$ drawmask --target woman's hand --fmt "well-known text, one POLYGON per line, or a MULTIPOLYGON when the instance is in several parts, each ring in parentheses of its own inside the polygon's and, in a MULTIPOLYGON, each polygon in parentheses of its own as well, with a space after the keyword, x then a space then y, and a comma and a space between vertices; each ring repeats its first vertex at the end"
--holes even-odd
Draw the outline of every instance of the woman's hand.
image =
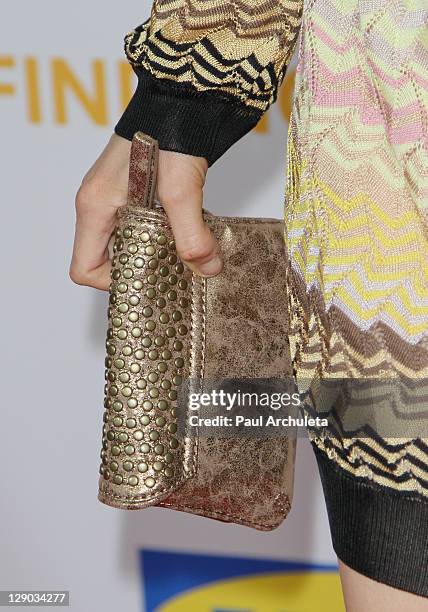
MULTIPOLYGON (((83 178, 76 197, 76 222, 73 252, 70 268, 70 277, 75 283, 105 290, 109 289, 111 262, 109 258, 108 245, 115 227, 117 209, 126 203, 131 142, 113 133, 104 150, 83 178)), ((219 273, 223 266, 219 245, 202 217, 203 188, 208 166, 205 158, 161 150, 159 154, 159 159, 156 198, 163 206, 168 216, 174 236, 179 257, 194 272, 203 276, 213 276, 219 273)))

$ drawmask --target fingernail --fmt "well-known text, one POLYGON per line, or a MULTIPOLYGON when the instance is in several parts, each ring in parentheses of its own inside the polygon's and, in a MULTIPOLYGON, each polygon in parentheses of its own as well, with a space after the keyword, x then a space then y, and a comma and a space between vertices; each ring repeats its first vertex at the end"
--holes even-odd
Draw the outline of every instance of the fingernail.
POLYGON ((199 270, 202 275, 208 277, 214 276, 219 273, 222 267, 222 260, 219 256, 215 256, 213 259, 199 266, 199 270))

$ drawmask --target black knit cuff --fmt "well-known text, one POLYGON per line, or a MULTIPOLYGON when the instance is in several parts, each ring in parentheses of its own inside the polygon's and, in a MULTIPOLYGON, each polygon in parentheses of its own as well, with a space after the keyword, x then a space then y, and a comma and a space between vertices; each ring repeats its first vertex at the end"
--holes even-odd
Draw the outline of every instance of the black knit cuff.
POLYGON ((263 113, 255 109, 250 109, 232 97, 216 91, 198 91, 185 84, 180 84, 164 79, 156 79, 145 69, 139 66, 133 68, 138 77, 138 84, 133 96, 114 129, 115 133, 131 141, 135 132, 140 131, 158 140, 160 148, 207 158, 209 167, 228 149, 256 125, 263 113))

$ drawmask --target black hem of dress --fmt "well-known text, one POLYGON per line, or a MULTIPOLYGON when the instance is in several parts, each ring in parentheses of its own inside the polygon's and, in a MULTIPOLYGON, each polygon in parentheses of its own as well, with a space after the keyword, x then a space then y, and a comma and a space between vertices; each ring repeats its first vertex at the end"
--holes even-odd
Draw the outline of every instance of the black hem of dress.
POLYGON ((331 533, 333 548, 339 559, 356 571, 378 582, 428 598, 428 504, 420 495, 411 493, 405 496, 396 493, 390 489, 348 474, 331 460, 312 443, 317 461, 324 493, 331 533))

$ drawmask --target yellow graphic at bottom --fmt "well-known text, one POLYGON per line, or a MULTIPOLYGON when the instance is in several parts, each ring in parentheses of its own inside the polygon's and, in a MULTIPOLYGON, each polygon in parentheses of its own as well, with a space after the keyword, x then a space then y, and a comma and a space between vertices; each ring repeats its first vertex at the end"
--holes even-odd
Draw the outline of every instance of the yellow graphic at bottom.
POLYGON ((258 575, 219 581, 189 590, 174 597, 157 608, 155 612, 345 612, 340 583, 339 574, 332 572, 315 572, 278 573, 258 575))

